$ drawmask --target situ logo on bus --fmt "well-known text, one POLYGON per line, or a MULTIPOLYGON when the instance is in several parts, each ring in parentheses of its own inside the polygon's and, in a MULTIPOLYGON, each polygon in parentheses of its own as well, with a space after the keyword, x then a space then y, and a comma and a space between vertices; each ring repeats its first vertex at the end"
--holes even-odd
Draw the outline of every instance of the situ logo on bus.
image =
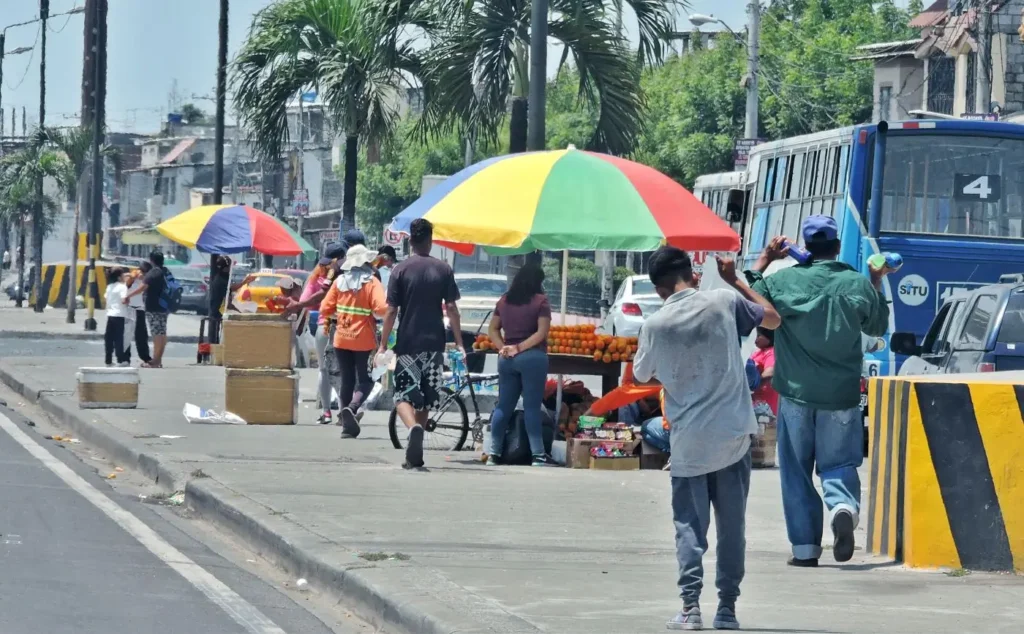
POLYGON ((921 275, 909 274, 900 280, 897 289, 897 294, 901 302, 909 306, 919 306, 929 299, 930 289, 928 282, 921 275))

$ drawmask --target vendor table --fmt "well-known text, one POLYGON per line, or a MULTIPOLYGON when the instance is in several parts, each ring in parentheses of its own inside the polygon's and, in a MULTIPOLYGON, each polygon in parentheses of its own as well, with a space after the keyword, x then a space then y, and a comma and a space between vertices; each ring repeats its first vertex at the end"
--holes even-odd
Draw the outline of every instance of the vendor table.
MULTIPOLYGON (((606 394, 617 388, 622 374, 622 362, 607 363, 595 361, 592 358, 578 355, 554 354, 549 353, 549 375, 575 375, 600 376, 602 383, 602 395, 606 394)), ((495 352, 488 352, 487 354, 498 354, 495 352)))

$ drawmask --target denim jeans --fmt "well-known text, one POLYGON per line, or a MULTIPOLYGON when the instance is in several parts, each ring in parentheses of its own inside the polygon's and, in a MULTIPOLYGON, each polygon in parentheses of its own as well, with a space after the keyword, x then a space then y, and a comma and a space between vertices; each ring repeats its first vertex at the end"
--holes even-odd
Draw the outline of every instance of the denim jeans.
POLYGON ((642 426, 642 438, 653 447, 665 453, 671 453, 670 440, 670 430, 663 428, 663 418, 659 416, 645 421, 642 426))
POLYGON ((852 515, 855 528, 859 520, 861 486, 857 469, 863 463, 863 422, 860 408, 830 411, 806 408, 783 397, 780 401, 778 416, 778 453, 784 514, 793 556, 800 559, 818 559, 822 553, 823 514, 822 501, 813 483, 812 474, 815 469, 821 481, 825 504, 832 519, 838 511, 847 511, 852 515))
POLYGON ((543 441, 541 409, 548 369, 548 357, 546 352, 539 348, 530 348, 511 358, 500 358, 498 362, 498 404, 492 414, 491 421, 492 455, 503 456, 505 438, 508 422, 515 412, 520 395, 523 399, 524 419, 532 455, 538 456, 546 454, 543 441))
POLYGON ((717 532, 716 585, 720 602, 729 605, 733 605, 740 594, 740 585, 745 573, 745 513, 751 473, 751 457, 749 452, 741 460, 719 471, 692 477, 672 477, 672 504, 679 572, 678 587, 685 606, 698 603, 703 586, 703 555, 708 550, 707 536, 713 506, 717 532))

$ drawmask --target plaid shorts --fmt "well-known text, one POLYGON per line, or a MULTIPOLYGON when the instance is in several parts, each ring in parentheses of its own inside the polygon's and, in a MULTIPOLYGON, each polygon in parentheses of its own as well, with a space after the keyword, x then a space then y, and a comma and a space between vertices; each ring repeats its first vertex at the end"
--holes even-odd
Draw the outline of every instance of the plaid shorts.
POLYGON ((425 410, 437 405, 440 401, 440 390, 443 380, 444 364, 444 354, 440 352, 422 352, 416 354, 398 355, 394 379, 395 384, 394 394, 395 402, 405 402, 410 404, 417 410, 425 410))
POLYGON ((146 312, 146 319, 150 335, 151 336, 165 336, 167 332, 168 313, 154 313, 146 312))

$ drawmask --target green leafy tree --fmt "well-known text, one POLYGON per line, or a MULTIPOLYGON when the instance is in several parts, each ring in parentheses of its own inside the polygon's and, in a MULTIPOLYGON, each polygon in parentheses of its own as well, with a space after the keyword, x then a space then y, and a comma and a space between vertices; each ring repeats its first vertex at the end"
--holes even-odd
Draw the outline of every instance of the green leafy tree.
POLYGON ((406 27, 418 27, 426 32, 433 27, 426 3, 395 2, 388 0, 281 0, 258 12, 233 64, 232 77, 236 103, 242 120, 250 132, 255 150, 269 161, 279 161, 288 138, 287 105, 304 91, 316 90, 335 126, 346 135, 344 181, 343 220, 355 223, 357 168, 360 139, 374 145, 388 141, 398 124, 399 98, 421 72, 421 61, 406 27))
MULTIPOLYGON (((425 71, 433 92, 428 102, 424 123, 429 130, 476 132, 494 141, 508 115, 510 152, 526 150, 531 1, 527 0, 450 0, 440 2, 439 14, 448 28, 429 50, 425 71)), ((618 30, 611 4, 603 0, 552 0, 548 30, 550 38, 563 47, 562 65, 570 59, 576 69, 576 91, 579 99, 597 113, 596 125, 584 146, 614 153, 632 152, 642 126, 644 103, 639 84, 641 65, 661 62, 665 52, 664 42, 673 27, 673 9, 679 4, 670 0, 624 0, 623 4, 636 15, 639 26, 639 50, 632 54, 618 30)))
POLYGON ((192 103, 186 103, 180 108, 182 117, 185 123, 190 124, 195 124, 202 123, 207 119, 207 114, 199 107, 192 103))
MULTIPOLYGON (((19 247, 21 256, 18 260, 18 278, 19 294, 15 305, 22 307, 25 282, 24 272, 26 219, 30 219, 33 238, 33 262, 34 288, 39 288, 39 277, 42 270, 42 249, 44 237, 54 230, 59 204, 46 193, 37 193, 38 185, 48 179, 55 183, 60 190, 65 191, 68 167, 63 156, 48 147, 46 134, 37 130, 25 147, 0 159, 0 211, 9 222, 19 225, 19 247), (36 215, 36 209, 42 210, 40 214, 36 215)), ((38 292, 34 310, 42 313, 47 298, 38 292)))

